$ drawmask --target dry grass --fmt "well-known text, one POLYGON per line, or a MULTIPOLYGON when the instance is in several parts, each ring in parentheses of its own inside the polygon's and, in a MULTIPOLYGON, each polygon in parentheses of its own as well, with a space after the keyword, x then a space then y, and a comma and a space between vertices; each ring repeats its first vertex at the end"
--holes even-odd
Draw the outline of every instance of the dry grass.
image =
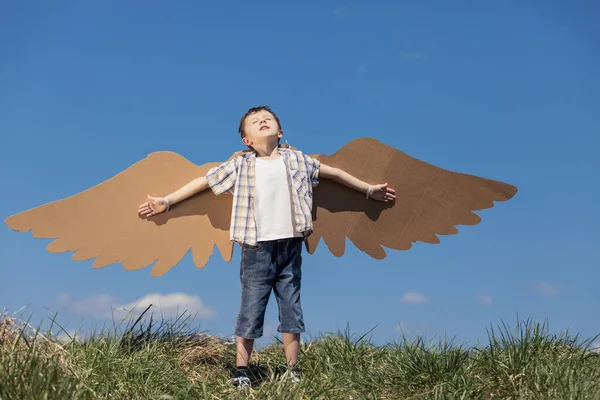
POLYGON ((175 341, 173 345, 178 363, 180 367, 190 381, 195 382, 205 381, 215 376, 216 369, 222 373, 229 357, 230 359, 233 351, 233 343, 224 340, 216 337, 203 334, 195 334, 175 341))
POLYGON ((6 317, 2 314, 0 317, 0 352, 5 352, 7 347, 11 347, 15 342, 18 336, 19 326, 17 322, 14 318, 10 318, 6 317))
POLYGON ((47 359, 54 359, 58 361, 65 374, 71 374, 77 376, 69 362, 70 355, 66 349, 58 342, 49 338, 22 319, 12 317, 8 317, 4 313, 0 315, 0 355, 25 353, 35 351, 36 356, 47 359))

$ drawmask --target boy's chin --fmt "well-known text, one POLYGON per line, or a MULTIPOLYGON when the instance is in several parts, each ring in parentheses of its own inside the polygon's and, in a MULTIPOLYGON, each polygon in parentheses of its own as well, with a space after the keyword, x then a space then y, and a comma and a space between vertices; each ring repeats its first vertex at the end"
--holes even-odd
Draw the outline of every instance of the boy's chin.
POLYGON ((277 132, 276 131, 266 130, 264 131, 259 131, 259 135, 263 137, 266 137, 277 136, 277 132))
POLYGON ((277 141, 279 138, 277 133, 264 133, 263 131, 263 134, 260 139, 266 142, 273 141, 277 141))

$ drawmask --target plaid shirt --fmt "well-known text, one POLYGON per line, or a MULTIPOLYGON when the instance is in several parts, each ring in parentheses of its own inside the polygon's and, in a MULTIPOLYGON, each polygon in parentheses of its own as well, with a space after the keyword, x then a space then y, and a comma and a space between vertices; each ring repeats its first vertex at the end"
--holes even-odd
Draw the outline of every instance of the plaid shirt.
MULTIPOLYGON (((230 240, 236 241, 242 244, 257 245, 257 236, 256 217, 254 213, 255 166, 256 152, 249 151, 209 170, 206 176, 209 186, 216 195, 227 193, 234 195, 230 227, 230 240)), ((280 146, 279 151, 282 156, 292 184, 291 197, 293 203, 294 219, 297 231, 304 233, 305 237, 312 233, 313 228, 312 215, 312 188, 318 185, 319 180, 320 162, 299 151, 280 146)))

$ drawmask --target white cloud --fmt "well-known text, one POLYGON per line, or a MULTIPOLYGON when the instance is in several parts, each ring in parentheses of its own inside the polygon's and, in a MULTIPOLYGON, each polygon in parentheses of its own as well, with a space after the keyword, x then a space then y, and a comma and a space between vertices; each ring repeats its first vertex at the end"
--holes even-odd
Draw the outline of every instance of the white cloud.
POLYGON ((71 313, 79 315, 86 315, 98 317, 105 317, 110 316, 110 312, 111 306, 114 306, 118 302, 114 298, 107 294, 94 295, 83 299, 74 299, 67 293, 61 293, 56 299, 60 306, 65 306, 71 313))
POLYGON ((429 297, 428 299, 423 293, 409 291, 404 294, 401 299, 401 303, 407 303, 411 304, 420 303, 425 303, 430 301, 429 297))
POLYGON ((596 353, 600 353, 600 340, 597 340, 590 345, 590 349, 591 351, 596 353))
POLYGON ((119 311, 134 312, 142 312, 151 305, 157 308, 158 314, 165 318, 178 316, 185 312, 200 318, 208 318, 214 316, 216 312, 205 306, 203 301, 197 296, 189 295, 185 293, 175 293, 169 294, 151 293, 133 302, 123 305, 116 306, 119 311))
POLYGON ((477 296, 477 302, 483 305, 491 306, 493 303, 491 296, 481 294, 477 296))
POLYGON ((114 316, 123 316, 142 312, 152 304, 151 313, 166 318, 175 317, 184 313, 201 318, 207 318, 212 317, 216 314, 212 309, 208 308, 198 296, 189 295, 185 293, 176 293, 166 294, 154 293, 148 294, 136 300, 126 304, 120 303, 113 297, 107 294, 101 294, 78 300, 72 299, 70 295, 64 293, 57 296, 57 301, 62 305, 67 307, 70 312, 80 315, 87 315, 99 317, 110 318, 114 316))
POLYGON ((558 286, 549 282, 537 282, 535 286, 537 290, 543 293, 552 295, 557 294, 559 290, 558 286))

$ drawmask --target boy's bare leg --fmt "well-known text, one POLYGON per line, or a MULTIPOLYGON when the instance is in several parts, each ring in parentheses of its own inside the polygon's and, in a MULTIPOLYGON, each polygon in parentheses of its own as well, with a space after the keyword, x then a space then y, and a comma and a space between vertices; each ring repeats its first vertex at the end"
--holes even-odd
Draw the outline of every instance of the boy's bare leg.
POLYGON ((246 339, 236 335, 236 346, 237 350, 236 361, 236 366, 248 366, 254 343, 254 339, 246 339))
POLYGON ((299 345, 300 334, 294 333, 283 333, 284 348, 286 359, 288 365, 293 366, 297 364, 298 357, 299 345))

